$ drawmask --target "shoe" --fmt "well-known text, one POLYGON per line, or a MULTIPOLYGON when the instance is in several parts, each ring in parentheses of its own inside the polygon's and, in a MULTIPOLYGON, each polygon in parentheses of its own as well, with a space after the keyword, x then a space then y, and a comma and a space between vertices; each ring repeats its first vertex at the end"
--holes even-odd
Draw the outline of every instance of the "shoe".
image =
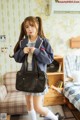
POLYGON ((60 113, 57 113, 54 115, 58 116, 58 120, 64 120, 64 119, 63 115, 62 117, 60 113))
POLYGON ((44 120, 52 120, 46 117, 44 117, 44 120))

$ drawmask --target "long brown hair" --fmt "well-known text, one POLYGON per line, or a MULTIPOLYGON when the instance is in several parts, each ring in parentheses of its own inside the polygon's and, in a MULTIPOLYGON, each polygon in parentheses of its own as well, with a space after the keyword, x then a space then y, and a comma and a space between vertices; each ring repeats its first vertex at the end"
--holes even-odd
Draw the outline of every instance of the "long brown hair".
POLYGON ((36 27, 36 23, 38 26, 38 35, 43 38, 45 38, 42 25, 42 21, 40 17, 36 17, 30 16, 26 18, 25 18, 21 25, 21 29, 18 42, 16 44, 14 48, 14 53, 18 51, 20 47, 19 45, 21 40, 23 40, 23 38, 27 36, 27 34, 25 28, 25 24, 28 20, 28 22, 32 22, 35 27, 36 27))

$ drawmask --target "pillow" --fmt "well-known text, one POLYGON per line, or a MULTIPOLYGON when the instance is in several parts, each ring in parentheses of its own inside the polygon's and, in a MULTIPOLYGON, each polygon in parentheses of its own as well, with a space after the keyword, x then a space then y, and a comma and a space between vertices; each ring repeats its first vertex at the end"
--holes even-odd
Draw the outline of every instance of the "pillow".
POLYGON ((80 86, 80 71, 73 71, 72 74, 73 81, 75 84, 79 84, 80 86))

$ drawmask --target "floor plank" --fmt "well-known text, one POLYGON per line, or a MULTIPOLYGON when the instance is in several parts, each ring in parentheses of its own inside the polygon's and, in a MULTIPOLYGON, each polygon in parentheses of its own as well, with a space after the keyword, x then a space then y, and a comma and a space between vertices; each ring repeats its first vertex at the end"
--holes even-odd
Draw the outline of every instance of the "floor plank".
MULTIPOLYGON (((58 112, 63 116, 65 116, 65 120, 76 120, 73 115, 71 111, 70 112, 69 108, 64 105, 65 106, 57 105, 55 106, 48 106, 49 109, 54 113, 58 112)), ((28 115, 15 115, 10 117, 12 118, 9 120, 28 120, 28 115)), ((38 115, 37 113, 37 120, 44 120, 44 117, 40 117, 39 113, 38 115)))

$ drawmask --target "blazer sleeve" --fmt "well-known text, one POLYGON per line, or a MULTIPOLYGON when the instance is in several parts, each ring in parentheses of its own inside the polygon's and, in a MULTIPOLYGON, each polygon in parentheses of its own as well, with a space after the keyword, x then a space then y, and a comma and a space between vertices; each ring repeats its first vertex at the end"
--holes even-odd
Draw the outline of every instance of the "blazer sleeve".
POLYGON ((25 58, 25 53, 24 55, 23 49, 19 49, 14 55, 14 58, 16 62, 23 63, 25 58))
POLYGON ((53 59, 53 51, 48 41, 49 40, 44 40, 43 43, 40 48, 36 48, 34 52, 35 55, 37 60, 42 63, 44 64, 48 64, 52 63, 53 59))
POLYGON ((23 48, 20 41, 20 49, 15 53, 13 57, 14 57, 15 61, 19 63, 23 63, 25 59, 25 55, 28 56, 23 52, 23 48))

